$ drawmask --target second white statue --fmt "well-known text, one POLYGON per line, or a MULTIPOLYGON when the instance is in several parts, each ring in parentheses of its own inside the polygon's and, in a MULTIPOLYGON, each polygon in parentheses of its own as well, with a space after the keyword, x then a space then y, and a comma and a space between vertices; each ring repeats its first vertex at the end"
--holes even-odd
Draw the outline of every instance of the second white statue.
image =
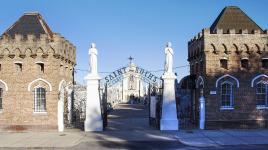
POLYGON ((173 74, 172 71, 173 73, 172 67, 173 69, 173 48, 172 50, 171 45, 172 47, 171 42, 168 42, 165 49, 165 57, 166 55, 165 64, 165 74, 169 74, 169 75, 173 74))
POLYGON ((98 52, 96 48, 96 45, 97 44, 93 43, 92 42, 91 47, 89 50, 89 58, 90 72, 92 74, 97 74, 97 58, 98 52))

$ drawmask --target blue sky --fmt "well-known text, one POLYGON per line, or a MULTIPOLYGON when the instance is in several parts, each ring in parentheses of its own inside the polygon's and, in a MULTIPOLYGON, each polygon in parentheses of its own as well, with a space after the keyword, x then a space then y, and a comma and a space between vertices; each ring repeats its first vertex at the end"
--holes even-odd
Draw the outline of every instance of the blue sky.
MULTIPOLYGON (((99 59, 98 70, 104 72, 110 72, 127 65, 129 55, 133 56, 137 65, 149 70, 156 70, 163 69, 164 59, 164 46, 167 41, 171 41, 175 52, 174 61, 174 67, 188 65, 187 58, 187 42, 204 28, 209 27, 216 18, 220 12, 225 6, 234 5, 238 6, 250 16, 258 25, 264 29, 268 29, 268 15, 267 11, 268 1, 264 0, 189 0, 52 0, 9 0, 5 1, 1 1, 0 18, 0 32, 2 33, 18 19, 24 12, 35 11, 40 12, 54 33, 55 32, 60 33, 77 47, 77 64, 76 68, 85 70, 88 69, 88 58, 87 53, 91 42, 96 42, 99 53, 99 59)), ((179 79, 189 74, 189 68, 185 67, 176 70, 179 79)), ((78 82, 83 83, 83 78, 87 73, 83 71, 77 71, 75 77, 78 82)), ((164 72, 157 72, 155 74, 159 76, 164 72)), ((104 77, 105 73, 100 75, 104 77)))

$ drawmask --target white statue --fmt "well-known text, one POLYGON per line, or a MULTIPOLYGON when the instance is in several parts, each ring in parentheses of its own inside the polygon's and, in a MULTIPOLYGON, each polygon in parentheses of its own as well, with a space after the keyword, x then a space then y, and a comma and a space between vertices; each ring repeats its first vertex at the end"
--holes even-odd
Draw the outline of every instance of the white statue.
POLYGON ((173 63, 173 49, 171 47, 171 42, 168 42, 165 49, 165 57, 166 55, 165 64, 165 73, 170 74, 172 73, 173 63))
POLYGON ((89 50, 89 60, 90 70, 91 74, 97 74, 97 57, 98 53, 96 48, 96 44, 94 42, 93 44, 92 42, 91 47, 89 50))

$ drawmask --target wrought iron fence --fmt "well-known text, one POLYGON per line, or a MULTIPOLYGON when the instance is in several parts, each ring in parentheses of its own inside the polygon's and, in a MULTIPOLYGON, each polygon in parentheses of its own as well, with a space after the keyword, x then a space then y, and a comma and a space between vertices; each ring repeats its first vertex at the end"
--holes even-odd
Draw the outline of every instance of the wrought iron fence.
POLYGON ((107 84, 105 84, 104 87, 99 86, 101 87, 99 87, 100 101, 102 117, 103 121, 103 126, 105 130, 105 126, 106 128, 108 124, 108 117, 107 102, 107 84))

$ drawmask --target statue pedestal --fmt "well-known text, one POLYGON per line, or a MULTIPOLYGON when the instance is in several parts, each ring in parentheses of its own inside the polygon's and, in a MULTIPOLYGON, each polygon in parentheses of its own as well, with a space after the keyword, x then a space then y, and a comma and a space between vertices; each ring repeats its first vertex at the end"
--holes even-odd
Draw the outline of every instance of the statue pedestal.
POLYGON ((87 131, 103 131, 103 121, 101 111, 100 101, 99 92, 99 80, 101 79, 99 75, 97 74, 88 74, 85 78, 85 79, 87 82, 87 91, 86 110, 86 118, 84 124, 84 130, 87 131))
POLYGON ((176 77, 173 73, 171 74, 167 74, 165 73, 162 77, 164 83, 163 88, 163 97, 162 110, 162 114, 160 122, 160 130, 178 130, 179 126, 179 122, 177 117, 177 113, 175 95, 175 81, 176 77))

